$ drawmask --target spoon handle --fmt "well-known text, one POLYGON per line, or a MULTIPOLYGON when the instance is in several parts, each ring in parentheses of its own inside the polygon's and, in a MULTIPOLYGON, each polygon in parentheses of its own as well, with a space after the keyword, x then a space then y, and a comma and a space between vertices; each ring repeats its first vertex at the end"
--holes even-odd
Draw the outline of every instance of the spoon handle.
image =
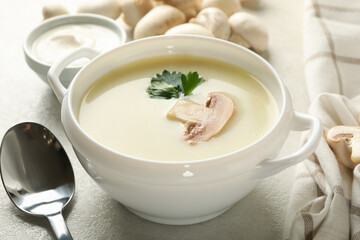
POLYGON ((61 212, 51 215, 47 215, 46 217, 50 223, 52 227, 56 237, 59 240, 71 240, 73 239, 68 228, 64 219, 61 213, 61 212))

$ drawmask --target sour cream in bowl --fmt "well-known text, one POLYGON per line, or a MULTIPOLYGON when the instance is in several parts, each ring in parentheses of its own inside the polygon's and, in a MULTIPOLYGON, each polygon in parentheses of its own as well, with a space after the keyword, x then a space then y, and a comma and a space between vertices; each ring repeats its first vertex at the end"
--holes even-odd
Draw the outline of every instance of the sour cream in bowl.
MULTIPOLYGON (((49 19, 43 22, 32 30, 27 37, 23 47, 27 64, 43 81, 47 83, 47 72, 53 63, 80 47, 86 47, 91 48, 100 53, 104 53, 125 43, 126 39, 126 33, 116 21, 102 16, 91 14, 77 14, 75 15, 65 15, 49 19)), ((63 85, 67 86, 71 80, 75 75, 89 60, 85 58, 81 58, 67 66, 60 78, 63 85)))

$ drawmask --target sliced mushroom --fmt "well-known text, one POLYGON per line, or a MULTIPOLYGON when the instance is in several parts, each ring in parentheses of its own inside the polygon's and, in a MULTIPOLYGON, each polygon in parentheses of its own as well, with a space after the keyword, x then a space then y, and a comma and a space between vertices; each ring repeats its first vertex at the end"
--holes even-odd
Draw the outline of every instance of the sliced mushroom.
POLYGON ((348 168, 353 169, 356 165, 360 163, 360 127, 341 126, 337 126, 330 129, 327 134, 327 141, 333 151, 339 162, 340 162, 348 168))
POLYGON ((180 24, 185 23, 185 15, 178 9, 172 6, 168 5, 159 5, 150 10, 144 17, 140 19, 140 20, 135 27, 134 32, 134 39, 138 39, 151 36, 164 34, 166 31, 175 26, 180 24))
POLYGON ((169 112, 168 111, 167 117, 170 119, 174 120, 178 120, 184 123, 188 122, 188 121, 197 123, 204 122, 208 117, 211 111, 211 110, 203 105, 191 101, 185 100, 179 100, 169 112))
POLYGON ((179 100, 172 109, 168 112, 167 116, 168 118, 180 121, 184 123, 186 129, 183 138, 193 144, 203 141, 207 141, 221 131, 232 115, 234 111, 234 105, 231 99, 223 94, 214 92, 208 94, 208 98, 205 104, 201 105, 187 100, 179 100))
POLYGON ((230 25, 228 21, 227 15, 221 10, 218 8, 213 7, 209 7, 202 10, 201 10, 193 21, 193 22, 203 26, 204 27, 210 31, 216 38, 220 38, 225 40, 229 40, 228 39, 230 35, 230 25))

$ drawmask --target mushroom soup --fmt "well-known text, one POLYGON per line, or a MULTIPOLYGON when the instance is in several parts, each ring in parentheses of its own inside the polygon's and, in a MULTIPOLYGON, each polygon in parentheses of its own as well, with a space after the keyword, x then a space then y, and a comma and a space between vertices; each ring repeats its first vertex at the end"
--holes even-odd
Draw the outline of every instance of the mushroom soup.
POLYGON ((279 111, 275 99, 267 88, 250 74, 243 70, 230 64, 205 58, 186 56, 170 56, 149 59, 140 61, 118 68, 103 76, 92 85, 83 98, 79 111, 78 119, 81 126, 88 134, 102 144, 123 154, 143 159, 176 162, 208 159, 236 151, 256 141, 268 132, 278 119, 279 111), (175 71, 179 73, 197 72, 203 80, 189 95, 179 94, 179 98, 163 99, 150 97, 149 88, 151 80, 154 76, 159 76, 165 69, 171 72, 175 71))

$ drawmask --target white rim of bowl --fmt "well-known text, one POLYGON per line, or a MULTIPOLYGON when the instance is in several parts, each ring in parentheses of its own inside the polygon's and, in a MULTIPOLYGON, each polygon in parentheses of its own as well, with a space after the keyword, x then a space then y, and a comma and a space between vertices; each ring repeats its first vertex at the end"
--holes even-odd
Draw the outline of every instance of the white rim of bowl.
MULTIPOLYGON (((67 94, 68 100, 67 102, 69 110, 69 114, 76 127, 85 138, 100 148, 110 152, 116 156, 125 157, 134 161, 143 162, 153 164, 153 163, 165 165, 196 165, 218 160, 235 154, 241 151, 248 151, 258 143, 267 138, 279 125, 285 114, 285 111, 289 106, 292 110, 291 100, 287 98, 287 92, 284 84, 275 70, 269 62, 268 62, 262 57, 256 53, 246 48, 231 42, 211 37, 192 35, 163 35, 159 36, 154 36, 136 40, 125 43, 122 47, 131 46, 139 42, 150 41, 160 41, 165 38, 168 39, 177 38, 190 39, 194 39, 194 38, 217 42, 221 44, 229 45, 231 47, 238 48, 255 58, 267 67, 273 75, 277 82, 281 91, 281 97, 282 103, 277 120, 271 128, 261 137, 254 142, 235 151, 220 155, 215 157, 197 160, 187 161, 179 161, 175 162, 155 160, 131 156, 114 150, 102 144, 90 136, 80 125, 76 118, 72 108, 73 88, 75 81, 72 81, 67 94)), ((75 77, 75 78, 93 64, 100 58, 104 57, 109 54, 118 49, 118 47, 94 58, 79 71, 75 77)))

